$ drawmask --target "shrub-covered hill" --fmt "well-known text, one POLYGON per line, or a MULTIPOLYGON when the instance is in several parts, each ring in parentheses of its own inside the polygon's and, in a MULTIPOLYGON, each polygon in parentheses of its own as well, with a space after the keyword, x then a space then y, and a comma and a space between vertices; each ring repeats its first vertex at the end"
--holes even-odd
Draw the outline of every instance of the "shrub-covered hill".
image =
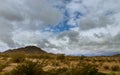
POLYGON ((31 53, 29 54, 38 53, 48 53, 46 52, 40 48, 35 46, 28 46, 26 47, 14 49, 10 49, 2 53, 13 53, 18 52, 29 53, 27 54, 31 53))

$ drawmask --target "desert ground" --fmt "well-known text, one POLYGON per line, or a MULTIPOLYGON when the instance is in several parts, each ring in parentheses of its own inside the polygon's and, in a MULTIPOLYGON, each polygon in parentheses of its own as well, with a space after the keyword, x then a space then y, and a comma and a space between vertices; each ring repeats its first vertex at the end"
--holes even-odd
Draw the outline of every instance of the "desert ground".
POLYGON ((29 54, 17 52, 15 53, 1 53, 0 56, 0 75, 120 75, 120 56, 92 56, 94 57, 86 56, 66 56, 63 54, 48 54, 44 53, 40 54, 29 54))

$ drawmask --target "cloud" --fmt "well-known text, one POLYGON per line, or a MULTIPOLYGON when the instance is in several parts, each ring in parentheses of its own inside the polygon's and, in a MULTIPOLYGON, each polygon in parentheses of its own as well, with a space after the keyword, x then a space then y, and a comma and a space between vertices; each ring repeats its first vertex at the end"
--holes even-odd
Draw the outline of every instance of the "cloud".
POLYGON ((68 31, 64 31, 60 33, 56 34, 58 35, 52 38, 53 39, 48 39, 50 44, 53 44, 54 46, 48 50, 51 52, 55 52, 55 53, 59 52, 69 54, 79 55, 83 54, 88 55, 105 55, 113 53, 113 54, 120 51, 119 50, 120 41, 118 39, 120 38, 117 38, 120 31, 119 27, 120 27, 119 17, 120 15, 119 7, 120 1, 116 0, 117 1, 110 0, 108 3, 108 0, 104 1, 105 0, 91 0, 93 1, 86 0, 82 0, 82 2, 80 2, 77 0, 72 0, 67 3, 64 3, 64 2, 59 6, 64 6, 64 10, 67 11, 69 19, 68 20, 69 25, 75 26, 75 28, 72 28, 68 31), (76 12, 78 13, 80 14, 76 14, 76 12), (116 42, 115 40, 116 38, 116 42))
POLYGON ((13 40, 13 36, 17 34, 13 34, 16 32, 20 32, 19 31, 21 32, 25 30, 32 31, 42 30, 42 28, 47 26, 50 25, 55 25, 62 19, 62 15, 60 11, 57 9, 53 7, 49 4, 47 0, 20 0, 22 1, 16 0, 11 0, 13 1, 7 0, 3 0, 5 1, 0 0, 0 36, 1 36, 0 38, 1 42, 5 43, 9 47, 15 47, 16 45, 15 40, 13 40))
POLYGON ((79 22, 80 28, 81 29, 85 30, 97 28, 98 26, 98 28, 102 27, 106 27, 108 25, 113 25, 114 21, 114 18, 113 18, 115 14, 119 13, 120 12, 119 7, 120 1, 116 0, 116 1, 109 0, 109 3, 108 0, 104 1, 105 0, 95 0, 97 1, 93 0, 91 2, 87 0, 85 0, 84 2, 83 0, 83 5, 86 7, 87 13, 84 18, 84 15, 83 18, 82 17, 79 21, 81 22, 79 22))
POLYGON ((112 17, 104 16, 98 16, 94 17, 93 15, 90 17, 86 17, 82 19, 80 19, 79 26, 81 30, 87 30, 96 28, 100 28, 104 27, 104 28, 108 26, 109 25, 113 24, 115 22, 110 18, 112 17))
POLYGON ((31 20, 37 19, 38 21, 39 19, 47 24, 51 24, 52 25, 57 24, 60 19, 62 19, 62 15, 58 9, 54 8, 49 4, 47 0, 34 0, 36 1, 31 0, 27 0, 25 3, 26 6, 27 4, 27 8, 30 15, 29 16, 34 19, 31 20))
POLYGON ((14 47, 14 40, 12 40, 12 33, 11 33, 13 29, 12 25, 8 22, 10 21, 5 21, 4 19, 0 19, 0 37, 1 35, 0 39, 2 43, 3 42, 11 47, 14 47))
POLYGON ((1 50, 5 48, 5 49, 19 47, 30 45, 34 45, 40 47, 49 52, 56 53, 61 53, 79 55, 84 55, 82 54, 89 55, 97 55, 110 54, 114 53, 119 52, 120 46, 119 48, 120 42, 120 21, 119 23, 120 15, 120 1, 118 0, 66 0, 20 0, 22 1, 16 0, 11 0, 13 1, 8 0, 4 0, 4 1, 0 0, 0 48, 1 50), (71 26, 69 27, 67 31, 65 30, 58 32, 51 32, 58 29, 59 31, 59 27, 54 29, 55 25, 56 27, 57 25, 63 27, 67 25, 71 26))
POLYGON ((37 46, 49 52, 53 51, 50 49, 56 48, 58 47, 54 44, 52 43, 56 40, 55 39, 54 35, 55 36, 54 34, 50 32, 46 32, 34 31, 35 32, 31 31, 22 31, 24 32, 19 32, 13 33, 16 35, 13 36, 13 40, 14 40, 16 44, 17 42, 20 46, 19 47, 31 45, 37 46), (48 51, 49 50, 51 51, 48 51))

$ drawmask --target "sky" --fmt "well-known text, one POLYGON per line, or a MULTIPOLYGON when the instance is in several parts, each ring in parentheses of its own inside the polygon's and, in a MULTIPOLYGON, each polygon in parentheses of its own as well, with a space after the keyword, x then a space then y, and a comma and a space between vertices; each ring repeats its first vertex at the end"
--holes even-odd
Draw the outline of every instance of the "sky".
POLYGON ((120 0, 0 0, 0 52, 2 52, 8 49, 10 49, 22 47, 32 45, 39 47, 48 52, 55 53, 63 53, 67 55, 90 55, 88 56, 97 55, 109 55, 113 54, 120 53, 120 0))

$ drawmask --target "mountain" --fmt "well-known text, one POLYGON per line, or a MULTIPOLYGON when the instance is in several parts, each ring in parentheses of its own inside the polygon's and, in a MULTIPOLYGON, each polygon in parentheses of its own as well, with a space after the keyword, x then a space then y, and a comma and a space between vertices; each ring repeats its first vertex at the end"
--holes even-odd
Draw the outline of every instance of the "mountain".
POLYGON ((113 55, 113 56, 120 57, 120 54, 115 54, 117 55, 113 55))
POLYGON ((14 49, 10 49, 2 53, 10 53, 21 52, 33 54, 34 53, 48 53, 46 52, 40 48, 35 46, 26 46, 26 47, 14 49))

